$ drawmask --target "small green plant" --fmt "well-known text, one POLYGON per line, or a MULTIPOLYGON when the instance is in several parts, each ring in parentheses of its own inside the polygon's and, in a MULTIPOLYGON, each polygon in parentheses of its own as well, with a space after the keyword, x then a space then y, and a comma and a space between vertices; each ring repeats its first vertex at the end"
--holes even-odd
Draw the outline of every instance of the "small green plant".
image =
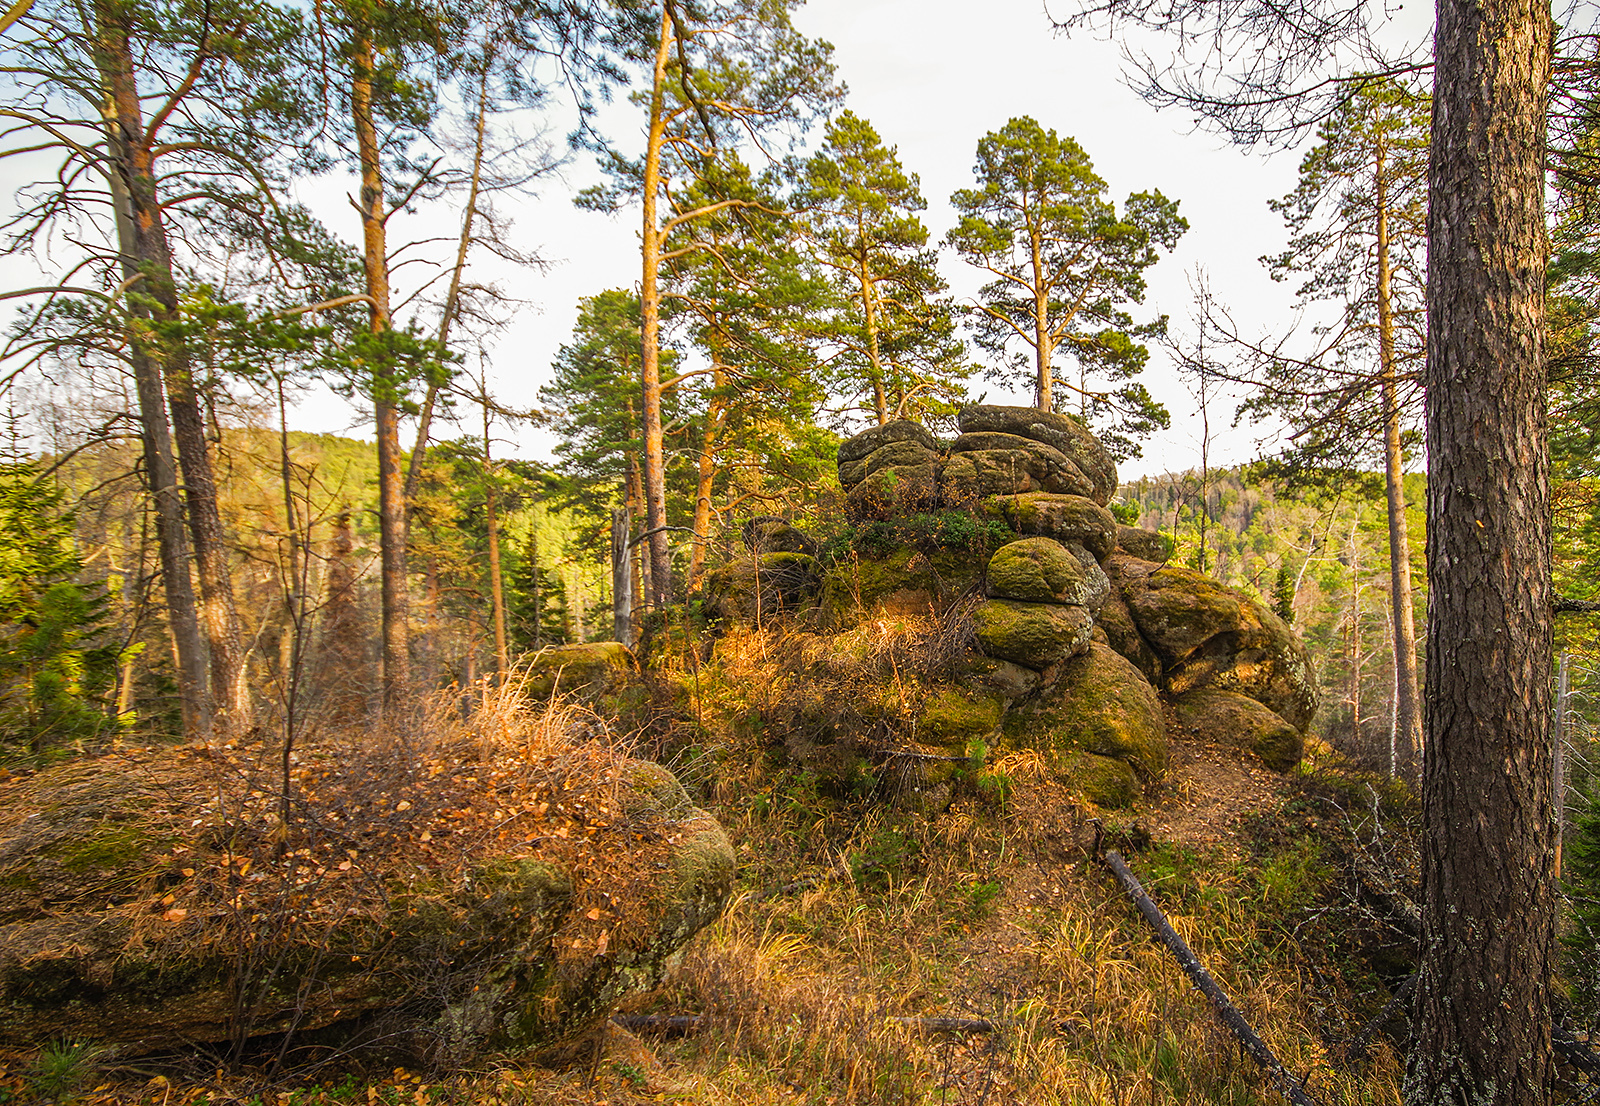
POLYGON ((1107 506, 1116 521, 1124 525, 1133 526, 1137 525, 1141 512, 1139 505, 1135 502, 1115 501, 1107 506))
POLYGON ((58 1103, 68 1101, 98 1073, 103 1050, 88 1043, 54 1042, 41 1048, 26 1077, 26 1083, 32 1094, 43 1100, 58 1103))
POLYGON ((646 1074, 635 1065, 624 1061, 613 1061, 611 1066, 617 1075, 628 1082, 632 1086, 637 1089, 643 1089, 648 1081, 646 1074))
POLYGON ((1002 885, 997 881, 973 881, 968 888, 967 895, 969 911, 974 918, 985 917, 994 910, 996 901, 1002 893, 1002 885))

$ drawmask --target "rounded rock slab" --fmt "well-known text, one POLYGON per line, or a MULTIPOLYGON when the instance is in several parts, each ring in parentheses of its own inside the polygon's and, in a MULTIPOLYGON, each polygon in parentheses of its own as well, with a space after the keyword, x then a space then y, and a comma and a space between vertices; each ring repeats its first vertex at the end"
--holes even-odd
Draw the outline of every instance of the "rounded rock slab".
POLYGON ((975 611, 976 634, 981 648, 989 655, 1037 670, 1048 668, 1088 649, 1094 621, 1083 607, 990 598, 975 611))
POLYGON ((895 442, 915 442, 932 452, 939 453, 940 445, 930 432, 919 423, 909 420, 895 420, 882 425, 872 427, 840 444, 838 451, 838 461, 842 464, 863 459, 878 449, 895 442))
POLYGON ((987 573, 988 592, 991 596, 1028 602, 1066 604, 1087 606, 1095 591, 1079 559, 1065 546, 1050 538, 1030 537, 1007 544, 995 552, 989 561, 987 573))
POLYGON ((1174 698, 1173 703, 1178 721, 1197 737, 1208 743, 1254 753, 1268 768, 1280 773, 1288 772, 1298 764, 1303 754, 1303 739, 1300 731, 1281 716, 1255 700, 1239 693, 1203 687, 1174 698))
POLYGON ((1071 417, 1034 408, 991 405, 974 405, 962 409, 958 416, 958 425, 963 434, 988 432, 1012 434, 1046 444, 1068 458, 1083 475, 1090 487, 1081 493, 1102 505, 1108 504, 1118 485, 1115 465, 1110 455, 1088 429, 1071 417))

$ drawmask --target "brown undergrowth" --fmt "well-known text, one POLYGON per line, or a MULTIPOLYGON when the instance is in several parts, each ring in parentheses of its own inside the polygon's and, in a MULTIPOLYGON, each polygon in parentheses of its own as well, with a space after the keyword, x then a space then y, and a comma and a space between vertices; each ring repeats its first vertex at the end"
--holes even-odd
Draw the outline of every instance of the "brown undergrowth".
MULTIPOLYGON (((633 1014, 699 1015, 696 1033, 641 1040, 615 1029, 583 1064, 553 1071, 513 1057, 490 1058, 464 1070, 308 1077, 267 1087, 228 1073, 182 1086, 117 1084, 85 1102, 337 1103, 627 1104, 648 1102, 769 1104, 1232 1103, 1279 1101, 1091 854, 1097 832, 1121 848, 1171 920, 1290 1070, 1304 1076, 1315 1100, 1336 1103, 1399 1103, 1399 1062, 1382 1037, 1363 1062, 1344 1059, 1343 1044, 1388 994, 1338 934, 1345 888, 1326 844, 1349 829, 1302 784, 1292 779, 1252 818, 1232 818, 1217 843, 1177 844, 1148 836, 1146 810, 1104 816, 1062 789, 1039 757, 1024 751, 961 774, 952 805, 935 815, 897 811, 870 772, 853 787, 824 780, 787 756, 779 725, 822 688, 830 725, 893 724, 914 714, 923 666, 949 643, 940 626, 906 622, 865 625, 823 657, 811 635, 731 633, 714 654, 660 649, 649 695, 632 698, 624 715, 589 724, 631 738, 671 764, 731 834, 741 863, 740 885, 725 916, 692 944, 674 981, 634 1006, 633 1014), (928 1031, 925 1017, 987 1018, 994 1033, 951 1035, 928 1031)), ((493 755, 443 757, 456 808, 472 811, 447 838, 457 850, 485 834, 569 831, 560 841, 603 841, 591 825, 557 810, 559 788, 531 791, 495 772, 493 755)), ((410 780, 359 803, 362 811, 436 805, 424 782, 410 780)), ((1151 801, 1182 802, 1182 781, 1174 779, 1151 801)), ((598 766, 571 759, 572 780, 598 766)), ((302 787, 326 787, 314 767, 302 787)))

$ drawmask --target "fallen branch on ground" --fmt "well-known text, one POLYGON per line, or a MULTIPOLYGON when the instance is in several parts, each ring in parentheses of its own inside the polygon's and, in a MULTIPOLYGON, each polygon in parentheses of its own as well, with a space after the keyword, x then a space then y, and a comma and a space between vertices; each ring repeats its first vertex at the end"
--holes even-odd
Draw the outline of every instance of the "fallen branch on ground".
POLYGON ((1301 1083, 1277 1059, 1188 946, 1171 926, 1158 906, 1154 903, 1116 850, 1107 850, 1103 859, 1146 920, 1198 988, 1208 999, 1220 1018, 1258 1065, 1262 1067, 1283 1096, 1295 1106, 1316 1106, 1305 1092, 1301 1083))

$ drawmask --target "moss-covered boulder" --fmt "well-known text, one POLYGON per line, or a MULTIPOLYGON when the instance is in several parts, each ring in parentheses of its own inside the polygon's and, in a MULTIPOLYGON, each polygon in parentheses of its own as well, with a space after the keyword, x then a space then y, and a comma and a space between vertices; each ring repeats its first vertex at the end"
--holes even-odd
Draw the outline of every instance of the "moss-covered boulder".
MULTIPOLYGON (((302 767, 319 764, 317 790, 298 790, 296 804, 320 813, 285 827, 276 822, 277 801, 256 791, 259 767, 226 750, 129 752, 0 782, 0 869, 6 886, 30 891, 8 901, 0 926, 0 1044, 17 1047, 55 1039, 110 1045, 127 1054, 288 1032, 317 1032, 334 1048, 381 1016, 392 1041, 417 1040, 437 1055, 545 1047, 603 1024, 622 997, 657 986, 685 941, 719 915, 733 884, 734 854, 725 834, 663 768, 571 747, 565 755, 542 738, 563 776, 498 777, 500 792, 485 810, 453 774, 396 762, 393 749, 354 774, 345 770, 349 749, 301 748, 302 767), (373 771, 393 769, 393 790, 330 840, 328 810, 315 805, 346 786, 367 787, 373 771), (441 847, 418 843, 466 833, 441 847)), ((515 749, 478 745, 470 761, 478 771, 525 762, 521 737, 515 749)))
POLYGON ((708 573, 704 584, 705 610, 710 618, 751 625, 758 619, 811 606, 821 593, 823 580, 820 566, 814 557, 801 552, 773 552, 735 560, 708 573))
POLYGON ((942 613, 956 597, 971 589, 980 578, 982 561, 961 550, 936 550, 931 553, 903 547, 883 558, 859 557, 837 563, 823 580, 821 603, 831 625, 848 625, 861 615, 879 613, 901 616, 922 616, 942 613))
POLYGON ((1105 645, 1092 643, 1085 652, 1063 663, 1060 679, 1033 704, 1008 719, 1007 731, 1012 740, 1037 748, 1078 749, 1124 761, 1145 778, 1158 777, 1165 769, 1169 745, 1158 694, 1133 665, 1105 645))
POLYGON ((958 416, 958 425, 963 434, 992 432, 1015 435, 1048 445, 1069 460, 1087 483, 1087 489, 1079 493, 1102 505, 1108 503, 1117 486, 1115 465, 1110 455, 1084 425, 1069 416, 1041 411, 1034 408, 990 405, 974 405, 962 409, 958 416))
POLYGON ((1031 488, 1020 488, 1015 490, 1063 494, 1081 494, 1090 488, 1090 484, 1072 461, 1049 445, 1016 435, 1000 433, 970 433, 961 435, 950 447, 951 460, 969 454, 998 458, 1027 458, 1020 464, 1027 472, 1031 488))
POLYGON ((979 652, 972 652, 967 659, 966 666, 961 678, 965 684, 997 693, 1011 700, 1021 699, 1037 690, 1041 681, 1040 672, 1028 667, 979 652))
POLYGON ((1132 805, 1142 792, 1138 778, 1132 768, 1121 760, 1092 753, 1082 752, 1062 757, 1052 772, 1060 782, 1096 806, 1107 809, 1123 809, 1132 805))
POLYGON ((981 648, 989 655, 1039 670, 1046 669, 1082 652, 1088 647, 1093 624, 1091 615, 1082 607, 989 598, 975 612, 976 635, 981 648))
POLYGON ((989 595, 1029 602, 1084 605, 1089 595, 1089 582, 1077 558, 1059 543, 1049 538, 1034 537, 1019 540, 1003 546, 992 555, 987 567, 987 586, 989 595))
POLYGON ((909 420, 894 420, 885 424, 872 427, 840 444, 837 455, 840 465, 861 460, 882 447, 898 442, 913 442, 930 451, 938 452, 941 446, 929 431, 919 423, 909 420))
POLYGON ((1119 591, 1113 586, 1107 600, 1096 615, 1097 629, 1104 633, 1107 645, 1134 665, 1152 685, 1161 686, 1162 664, 1155 652, 1141 636, 1119 591))
POLYGON ((1169 536, 1157 531, 1117 524, 1115 531, 1115 547, 1132 557, 1158 564, 1164 564, 1169 560, 1173 550, 1173 543, 1169 536))
POLYGON ((817 542, 783 518, 772 516, 758 516, 747 520, 742 527, 741 536, 746 549, 755 554, 772 553, 801 553, 815 557, 818 552, 817 542))
POLYGON ((994 497, 983 502, 982 509, 986 515, 1002 519, 1019 534, 1052 538, 1063 543, 1076 542, 1090 550, 1097 560, 1104 560, 1115 548, 1116 523, 1109 510, 1085 496, 1032 492, 1011 496, 994 497))
POLYGON ((937 464, 927 464, 886 468, 867 475, 847 492, 846 513, 850 519, 859 521, 888 520, 934 510, 939 504, 939 473, 937 464))
POLYGON ((929 465, 937 462, 940 457, 939 451, 928 448, 916 441, 897 441, 885 445, 867 455, 862 461, 864 467, 863 477, 888 469, 929 465))
POLYGON ((985 740, 998 729, 1006 706, 1006 697, 994 692, 985 693, 956 687, 935 689, 926 699, 917 718, 914 732, 917 740, 927 744, 942 746, 959 754, 974 740, 985 740))
POLYGON ((1165 689, 1179 695, 1203 687, 1239 692, 1261 703, 1300 729, 1306 726, 1316 709, 1318 692, 1308 652, 1296 634, 1275 614, 1240 592, 1192 570, 1176 566, 1154 568, 1136 563, 1118 565, 1117 577, 1128 611, 1143 638, 1162 659, 1165 689))
POLYGON ((556 692, 588 698, 595 698, 612 690, 636 671, 635 659, 627 647, 617 642, 593 642, 544 648, 527 661, 526 693, 538 699, 548 698, 556 692))
POLYGON ((1198 738, 1212 744, 1254 753, 1269 768, 1278 772, 1288 772, 1298 764, 1303 754, 1303 738, 1301 732, 1282 717, 1253 699, 1237 693, 1209 688, 1201 688, 1173 698, 1173 704, 1178 722, 1198 738))

